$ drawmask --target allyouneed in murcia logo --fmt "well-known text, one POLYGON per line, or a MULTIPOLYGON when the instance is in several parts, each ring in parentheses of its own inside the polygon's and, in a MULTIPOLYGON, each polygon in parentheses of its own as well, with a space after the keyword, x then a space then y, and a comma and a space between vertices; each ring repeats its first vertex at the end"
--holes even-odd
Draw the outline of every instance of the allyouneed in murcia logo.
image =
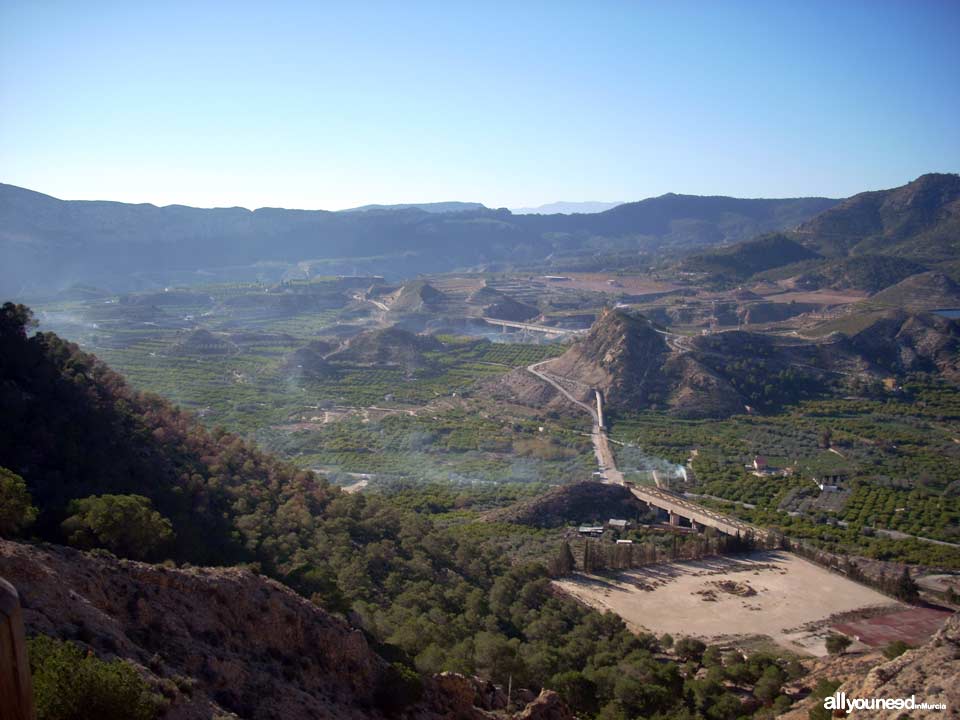
POLYGON ((936 703, 918 702, 914 695, 907 698, 852 698, 847 696, 845 692, 838 692, 824 699, 824 708, 833 711, 833 717, 845 717, 858 711, 869 710, 944 710, 947 706, 943 703, 936 703))

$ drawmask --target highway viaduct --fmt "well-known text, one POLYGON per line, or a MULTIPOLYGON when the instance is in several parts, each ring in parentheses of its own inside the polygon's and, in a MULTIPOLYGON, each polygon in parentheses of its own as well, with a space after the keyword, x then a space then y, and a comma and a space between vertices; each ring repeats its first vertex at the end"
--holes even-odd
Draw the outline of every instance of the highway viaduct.
POLYGON ((671 525, 681 526, 685 520, 695 531, 710 527, 728 535, 744 537, 749 536, 761 541, 767 541, 771 534, 763 529, 695 503, 688 499, 662 489, 628 482, 616 465, 616 460, 611 448, 604 419, 604 397, 599 389, 591 388, 590 393, 593 397, 595 407, 578 399, 554 378, 547 374, 543 368, 549 361, 532 364, 527 369, 534 375, 552 385, 570 401, 591 415, 593 422, 591 436, 599 466, 601 480, 606 483, 623 485, 637 498, 652 508, 665 512, 668 516, 671 525))

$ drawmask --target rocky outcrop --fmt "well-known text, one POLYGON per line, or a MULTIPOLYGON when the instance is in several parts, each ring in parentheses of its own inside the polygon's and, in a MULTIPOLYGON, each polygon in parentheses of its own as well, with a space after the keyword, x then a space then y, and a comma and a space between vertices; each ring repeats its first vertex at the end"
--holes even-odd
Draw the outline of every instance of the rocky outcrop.
MULTIPOLYGON (((960 717, 960 615, 954 615, 928 643, 897 658, 873 668, 865 677, 845 682, 839 690, 852 698, 895 698, 915 696, 918 702, 946 705, 947 711, 921 710, 909 712, 909 718, 951 718, 960 717)), ((903 715, 902 711, 870 711, 877 720, 893 720, 903 715)))
MULTIPOLYGON (((104 659, 121 658, 129 661, 170 704, 164 720, 208 720, 213 717, 283 720, 384 718, 380 703, 390 689, 388 665, 369 645, 363 632, 276 582, 243 568, 168 567, 118 559, 104 552, 87 553, 55 545, 34 545, 0 540, 0 574, 19 591, 27 635, 44 634, 75 642, 104 659)), ((490 720, 505 717, 506 699, 501 688, 475 678, 448 673, 423 679, 423 698, 401 714, 410 720, 490 720)), ((551 715, 529 715, 525 717, 564 718, 555 700, 549 702, 551 715)))
POLYGON ((588 390, 595 387, 603 392, 608 407, 627 411, 662 409, 681 416, 694 417, 722 416, 743 411, 745 402, 729 382, 694 355, 679 352, 667 342, 667 336, 644 317, 617 310, 605 310, 584 337, 561 356, 543 366, 542 370, 556 377, 571 380, 582 394, 585 401, 593 401, 588 390))
POLYGON ((518 715, 518 720, 574 720, 574 716, 554 691, 545 690, 518 715))
MULTIPOLYGON (((918 703, 945 704, 946 710, 914 710, 907 713, 903 710, 864 710, 854 713, 851 717, 868 717, 872 720, 898 720, 902 717, 944 720, 960 717, 960 614, 955 614, 927 643, 890 661, 886 661, 877 653, 831 656, 813 661, 802 683, 808 688, 813 687, 819 679, 826 679, 843 682, 837 690, 850 698, 908 698, 914 695, 918 703)), ((811 697, 797 703, 786 713, 780 716, 780 720, 807 720, 809 710, 822 702, 811 697)))

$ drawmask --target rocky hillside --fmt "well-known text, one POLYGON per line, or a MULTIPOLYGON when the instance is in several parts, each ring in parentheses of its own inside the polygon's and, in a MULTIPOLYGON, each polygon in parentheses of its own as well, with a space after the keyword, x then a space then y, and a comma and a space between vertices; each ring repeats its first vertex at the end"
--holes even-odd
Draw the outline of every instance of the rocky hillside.
MULTIPOLYGON (((376 718, 397 716, 396 692, 389 665, 371 647, 363 633, 277 582, 240 568, 179 568, 151 565, 51 545, 37 546, 0 540, 0 574, 19 590, 28 635, 43 634, 77 642, 104 659, 118 657, 132 662, 153 687, 170 701, 167 720, 206 720, 212 717, 274 718, 376 718)), ((421 720, 445 717, 483 720, 506 706, 502 691, 474 679, 449 673, 424 679, 422 699, 401 712, 403 717, 421 720)), ((564 720, 570 715, 554 694, 547 691, 532 701, 517 717, 564 720)))
MULTIPOLYGON (((903 710, 886 711, 874 710, 855 712, 854 717, 860 716, 878 720, 898 720, 903 717, 942 720, 959 716, 957 710, 960 705, 960 613, 950 618, 941 630, 925 644, 890 661, 877 664, 867 671, 853 663, 855 671, 851 673, 841 667, 827 668, 822 673, 815 668, 808 681, 817 675, 834 679, 845 679, 837 692, 844 692, 850 698, 908 698, 915 695, 917 702, 946 704, 946 710, 914 710, 905 714, 903 710)), ((796 706, 789 712, 781 716, 781 720, 807 720, 809 710, 820 702, 810 699, 796 706)), ((819 662, 825 665, 838 665, 838 659, 830 658, 819 662)), ((847 659, 840 657, 839 664, 847 659)))
POLYGON ((440 291, 425 281, 416 281, 402 286, 389 304, 391 310, 397 312, 434 312, 442 310, 448 301, 447 297, 440 291))
POLYGON ((888 307, 913 310, 927 310, 960 308, 960 286, 944 273, 932 271, 913 275, 889 287, 870 298, 870 305, 878 305, 888 307))
POLYGON ((955 259, 960 253, 960 174, 926 174, 903 186, 887 190, 859 193, 801 225, 798 232, 804 243, 824 254, 837 255, 878 253, 910 258, 924 263, 955 259))
POLYGON ((912 314, 899 310, 892 310, 879 315, 866 327, 853 334, 849 339, 850 347, 880 370, 899 375, 908 372, 929 372, 938 373, 955 382, 960 381, 960 323, 934 315, 924 314, 912 314))
POLYGON ((645 318, 618 310, 605 310, 598 318, 585 337, 576 343, 563 355, 542 367, 550 374, 571 380, 574 389, 588 399, 590 387, 602 390, 609 408, 623 410, 664 409, 676 414, 690 417, 727 415, 743 410, 745 401, 729 382, 693 355, 679 352, 668 344, 666 336, 645 318))

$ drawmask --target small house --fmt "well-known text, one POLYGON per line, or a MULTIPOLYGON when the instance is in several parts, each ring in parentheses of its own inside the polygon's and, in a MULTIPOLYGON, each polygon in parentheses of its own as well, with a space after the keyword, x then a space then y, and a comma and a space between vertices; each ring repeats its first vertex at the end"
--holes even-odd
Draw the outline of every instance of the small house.
POLYGON ((580 526, 578 529, 579 534, 583 535, 598 536, 602 535, 605 529, 601 526, 580 526))

